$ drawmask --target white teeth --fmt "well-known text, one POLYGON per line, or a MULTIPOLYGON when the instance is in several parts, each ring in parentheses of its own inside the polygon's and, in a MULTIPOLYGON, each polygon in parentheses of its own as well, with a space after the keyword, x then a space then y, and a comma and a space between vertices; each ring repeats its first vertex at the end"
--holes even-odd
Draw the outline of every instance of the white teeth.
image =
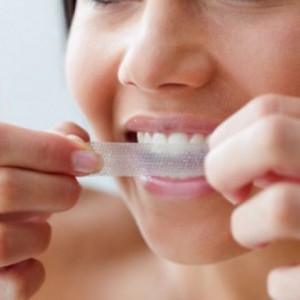
POLYGON ((171 144, 187 144, 189 140, 189 138, 187 134, 183 133, 175 132, 177 133, 172 133, 168 138, 168 143, 171 144))
POLYGON ((145 133, 144 135, 143 142, 146 143, 152 143, 152 138, 150 133, 145 133))
POLYGON ((190 136, 189 135, 185 133, 177 132, 172 133, 168 136, 162 133, 152 133, 152 134, 148 132, 138 132, 137 135, 137 139, 138 143, 167 144, 177 144, 184 145, 188 143, 197 144, 202 144, 206 141, 206 137, 203 135, 198 133, 190 136))
POLYGON ((201 144, 205 142, 205 137, 203 135, 199 134, 194 134, 191 138, 189 142, 193 144, 201 144))
MULTIPOLYGON (((181 155, 185 153, 185 149, 186 149, 185 145, 189 144, 204 144, 208 138, 203 135, 198 133, 192 134, 188 134, 181 132, 175 132, 168 135, 162 133, 154 132, 156 133, 144 132, 137 132, 137 139, 138 143, 143 143, 152 144, 150 151, 155 154, 163 155, 165 153, 169 151, 167 147, 161 147, 157 144, 177 145, 172 148, 172 153, 177 155, 181 155)), ((180 174, 175 174, 172 176, 168 176, 168 178, 181 179, 189 178, 185 176, 180 176, 180 174)))
POLYGON ((138 143, 144 143, 144 133, 138 132, 137 135, 137 139, 138 143))
POLYGON ((167 143, 167 139, 165 135, 161 133, 154 133, 152 137, 152 141, 151 142, 155 144, 167 143))

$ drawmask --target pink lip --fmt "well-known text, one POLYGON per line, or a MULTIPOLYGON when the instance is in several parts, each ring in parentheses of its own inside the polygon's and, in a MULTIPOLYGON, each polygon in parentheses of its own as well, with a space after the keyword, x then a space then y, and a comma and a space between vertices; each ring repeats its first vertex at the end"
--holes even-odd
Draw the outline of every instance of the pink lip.
POLYGON ((124 127, 125 131, 142 132, 159 132, 167 134, 173 132, 177 131, 182 132, 193 134, 194 133, 200 133, 204 135, 208 135, 218 126, 220 122, 206 120, 198 116, 190 115, 184 115, 180 114, 180 115, 168 117, 162 117, 136 116, 132 118, 127 121, 124 127))
POLYGON ((195 179, 176 180, 163 178, 151 177, 141 177, 140 180, 142 184, 146 191, 147 191, 151 194, 161 197, 168 198, 200 198, 204 197, 214 192, 213 188, 210 186, 204 177, 194 178, 195 179))

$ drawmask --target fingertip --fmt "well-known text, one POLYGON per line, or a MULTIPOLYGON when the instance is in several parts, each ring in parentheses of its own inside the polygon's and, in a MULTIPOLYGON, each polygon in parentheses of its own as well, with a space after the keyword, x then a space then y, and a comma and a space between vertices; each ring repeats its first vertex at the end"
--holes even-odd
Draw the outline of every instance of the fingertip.
POLYGON ((224 197, 230 202, 234 205, 236 205, 241 204, 247 200, 251 193, 253 188, 253 184, 249 184, 245 186, 236 191, 225 193, 223 193, 224 197))
POLYGON ((268 292, 272 299, 300 299, 300 290, 298 282, 299 274, 300 276, 300 271, 299 264, 293 263, 288 265, 277 268, 271 271, 268 276, 267 283, 268 292))
POLYGON ((217 144, 217 135, 216 130, 207 138, 207 142, 209 150, 213 149, 217 144))
POLYGON ((8 267, 0 272, 0 294, 6 299, 28 299, 32 297, 41 287, 45 280, 46 276, 45 268, 42 263, 35 259, 29 259, 24 261, 8 267))
POLYGON ((98 153, 93 152, 90 150, 83 150, 81 151, 75 151, 72 155, 73 170, 77 176, 82 176, 86 175, 93 174, 100 172, 103 166, 103 161, 101 157, 98 153))
POLYGON ((85 150, 89 150, 89 144, 86 142, 80 137, 76 135, 72 134, 68 134, 66 137, 73 142, 82 149, 85 150))
POLYGON ((72 122, 64 122, 62 123, 57 125, 49 131, 63 136, 75 136, 79 139, 86 143, 90 140, 88 132, 84 129, 78 125, 72 122))

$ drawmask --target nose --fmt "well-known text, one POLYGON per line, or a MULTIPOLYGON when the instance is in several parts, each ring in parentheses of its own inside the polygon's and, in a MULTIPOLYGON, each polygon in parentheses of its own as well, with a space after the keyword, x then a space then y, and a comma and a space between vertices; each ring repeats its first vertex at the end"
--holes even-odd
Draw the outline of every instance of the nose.
POLYGON ((183 87, 198 88, 208 83, 212 76, 214 69, 213 59, 205 48, 204 28, 202 28, 200 19, 196 17, 194 12, 189 11, 186 6, 187 1, 177 0, 156 0, 148 2, 138 24, 136 24, 121 61, 118 74, 120 82, 124 85, 133 85, 144 91, 154 92, 164 87, 183 87))

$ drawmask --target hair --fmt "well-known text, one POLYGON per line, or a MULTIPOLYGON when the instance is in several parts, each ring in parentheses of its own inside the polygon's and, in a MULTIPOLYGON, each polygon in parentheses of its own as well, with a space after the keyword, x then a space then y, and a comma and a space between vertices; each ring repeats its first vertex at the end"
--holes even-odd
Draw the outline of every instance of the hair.
POLYGON ((72 21, 75 10, 76 2, 76 0, 63 0, 64 9, 65 15, 66 24, 68 29, 70 28, 72 21))

